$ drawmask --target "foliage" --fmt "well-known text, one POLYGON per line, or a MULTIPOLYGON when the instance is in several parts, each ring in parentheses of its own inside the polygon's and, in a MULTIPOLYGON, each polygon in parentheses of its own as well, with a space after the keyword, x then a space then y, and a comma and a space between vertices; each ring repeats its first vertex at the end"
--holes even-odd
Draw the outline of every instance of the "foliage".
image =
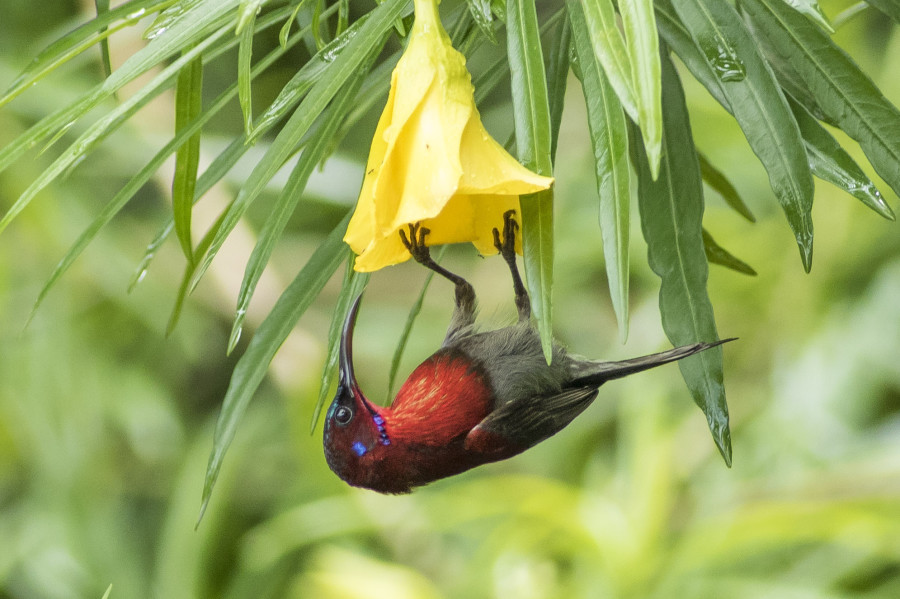
MULTIPOLYGON (((9 280, 4 314, 26 314, 22 292, 45 304, 26 333, 3 354, 0 499, 3 537, 11 548, 0 557, 0 588, 10 595, 99 596, 113 582, 112 596, 219 596, 363 593, 343 576, 348 567, 415 596, 581 596, 606 590, 614 596, 787 596, 800 586, 843 597, 896 595, 896 490, 877 481, 896 479, 895 444, 896 346, 883 332, 895 325, 896 243, 820 185, 813 211, 813 176, 835 185, 881 215, 894 218, 877 185, 900 190, 898 112, 868 76, 870 56, 851 45, 864 70, 845 52, 846 29, 861 24, 887 35, 876 9, 896 18, 894 3, 881 0, 831 35, 838 6, 780 0, 619 2, 620 20, 609 0, 544 4, 484 2, 442 7, 454 43, 467 57, 483 113, 512 105, 514 117, 489 119, 497 137, 512 134, 520 159, 536 168, 556 154, 557 189, 526 208, 527 270, 545 333, 550 330, 552 280, 558 332, 582 353, 598 327, 573 325, 569 309, 603 318, 573 283, 604 276, 588 253, 599 209, 607 281, 620 331, 648 344, 647 294, 655 289, 629 227, 639 221, 648 246, 648 261, 662 281, 659 302, 664 329, 674 344, 726 330, 753 346, 728 379, 731 396, 774 395, 738 409, 745 465, 729 474, 711 461, 688 414, 650 379, 624 383, 620 391, 647 402, 605 411, 556 445, 516 462, 434 486, 408 498, 377 498, 346 489, 330 478, 306 433, 319 387, 319 362, 300 370, 316 372, 293 390, 311 398, 285 409, 263 383, 275 353, 305 313, 326 323, 361 282, 347 276, 343 294, 327 282, 347 256, 334 234, 356 193, 309 191, 316 164, 333 165, 355 145, 365 147, 408 25, 409 3, 389 0, 379 5, 203 0, 134 0, 116 8, 97 1, 98 15, 47 46, 0 99, 5 130, 0 158, 7 211, 0 223, 8 257, 27 247, 42 248, 35 260, 3 261, 9 280), (223 303, 200 279, 236 263, 224 254, 245 221, 260 231, 249 255, 233 323, 192 312, 166 343, 129 340, 128 329, 160 336, 161 305, 177 297, 173 326, 190 290, 213 310, 223 303), (564 176, 570 130, 561 125, 563 99, 582 110, 565 91, 570 65, 583 87, 593 180, 564 176), (812 213, 826 236, 816 260, 838 271, 799 281, 770 246, 784 249, 765 200, 772 194, 785 214, 807 271, 812 263, 812 213), (217 405, 223 395, 208 489, 232 438, 238 445, 198 534, 189 536, 217 405), (136 122, 172 91, 177 118, 152 156, 136 122), (154 239, 137 269, 141 279, 154 262, 159 275, 121 299, 124 251, 136 252, 133 237, 154 239), (747 272, 725 246, 753 256, 760 282, 717 283, 706 260, 747 272), (140 30, 147 39, 104 79, 101 65, 118 36, 140 30), (703 202, 703 182, 745 219, 753 205, 763 225, 738 227, 703 202), (296 277, 275 302, 263 273, 290 252, 296 277), (738 128, 765 171, 748 163, 704 118, 723 130, 738 128), (254 297, 268 316, 245 347, 237 339, 254 297), (175 210, 146 197, 172 156, 175 175, 165 174, 175 210), (103 293, 103 303, 61 301, 48 291, 71 269, 65 297, 103 293), (192 385, 192 367, 215 379, 234 368, 230 388, 192 385), (236 188, 234 199, 200 220, 222 182, 236 188), (64 256, 40 290, 32 282, 54 252, 64 256), (238 364, 211 357, 227 345, 243 350, 238 364), (782 296, 773 309, 752 303, 766 292, 782 296), (181 264, 161 245, 175 231, 181 264), (512 71, 512 94, 489 93, 512 71), (772 347, 786 355, 774 365, 758 357, 772 347), (704 104, 710 96, 732 116, 727 120, 704 104), (202 407, 179 404, 194 392, 205 397, 202 407), (838 299, 808 287, 846 289, 838 299), (754 181, 767 173, 771 194, 754 181), (66 254, 57 243, 76 238, 66 254), (561 473, 541 464, 568 464, 561 473)), ((724 457, 731 459, 721 355, 684 369, 724 457)), ((369 355, 384 367, 405 317, 389 318, 393 303, 383 299, 372 307, 387 315, 369 355)), ((420 288, 401 279, 411 304, 420 288)))

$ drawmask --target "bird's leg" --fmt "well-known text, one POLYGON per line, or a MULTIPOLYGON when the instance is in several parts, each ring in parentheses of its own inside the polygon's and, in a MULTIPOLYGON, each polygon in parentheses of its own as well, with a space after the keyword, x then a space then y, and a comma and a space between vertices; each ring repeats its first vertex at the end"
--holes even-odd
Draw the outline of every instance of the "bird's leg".
POLYGON ((474 289, 468 281, 442 267, 432 259, 429 248, 425 243, 425 237, 431 231, 417 223, 408 225, 409 235, 401 229, 399 233, 403 243, 415 261, 428 268, 455 284, 455 297, 456 307, 446 336, 445 343, 463 328, 473 325, 475 320, 476 300, 474 289))
POLYGON ((521 278, 516 263, 515 242, 517 229, 520 227, 514 218, 515 210, 510 210, 504 213, 504 223, 502 239, 497 227, 493 229, 494 244, 508 265, 512 276, 519 321, 529 321, 531 314, 530 298, 521 278))

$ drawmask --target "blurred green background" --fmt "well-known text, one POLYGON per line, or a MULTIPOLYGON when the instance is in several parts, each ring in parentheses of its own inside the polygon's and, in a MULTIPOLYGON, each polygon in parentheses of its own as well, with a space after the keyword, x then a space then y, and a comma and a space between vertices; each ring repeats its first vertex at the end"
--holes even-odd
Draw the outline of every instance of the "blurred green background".
MULTIPOLYGON (((896 224, 882 220, 853 199, 818 180, 815 200, 816 250, 812 274, 804 276, 793 237, 756 161, 732 119, 690 78, 684 78, 697 146, 731 178, 759 219, 750 226, 709 191, 705 224, 721 244, 759 271, 753 278, 712 266, 709 287, 721 335, 741 338, 725 348, 726 385, 732 417, 734 468, 726 469, 674 365, 609 384, 592 407, 564 432, 521 456, 433 484, 407 496, 389 497, 347 487, 328 470, 321 451, 321 427, 308 434, 340 274, 336 275, 282 348, 238 432, 203 522, 195 529, 213 425, 235 360, 224 353, 238 284, 267 203, 260 200, 189 302, 178 329, 166 339, 165 330, 184 260, 171 239, 139 286, 126 293, 137 262, 168 210, 169 164, 68 272, 23 333, 32 302, 55 264, 100 207, 166 140, 174 127, 170 95, 152 104, 65 179, 44 192, 0 239, 0 598, 99 598, 112 583, 111 597, 516 598, 573 597, 899 597, 900 593, 900 241, 896 224)), ((620 345, 604 276, 591 155, 577 80, 571 77, 557 163, 555 320, 558 337, 578 354, 617 359, 665 348, 656 301, 659 280, 649 271, 637 222, 632 233, 632 321, 628 344, 620 345)), ((255 326, 324 236, 355 199, 375 115, 314 178, 254 300, 249 322, 255 326)), ((358 376, 372 397, 384 398, 391 353, 426 272, 407 263, 372 276, 355 337, 358 376)), ((90 15, 94 2, 6 0, 0 10, 0 87, 5 87, 40 49, 90 15)), ((900 103, 900 35, 871 9, 846 23, 835 36, 895 103, 900 103)), ((101 77, 98 52, 89 54, 0 111, 0 145, 101 77)), ((515 317, 503 261, 477 258, 470 247, 451 248, 445 263, 474 282, 484 324, 503 324, 515 317)), ((450 284, 434 281, 400 370, 407 373, 439 344, 453 305, 450 284)), ((51 159, 37 153, 0 175, 0 207, 5 210, 51 159)), ((508 99, 501 93, 482 107, 488 127, 502 140, 510 129, 508 99)), ((205 131, 208 154, 242 126, 237 102, 227 117, 205 131)), ((235 191, 226 183, 197 206, 197 220, 208 223, 235 191)), ((210 95, 235 78, 233 56, 205 70, 210 95)), ((141 42, 139 26, 112 38, 113 66, 141 42)), ((293 73, 290 56, 254 92, 270 98, 293 73)), ((245 176, 253 155, 230 174, 232 184, 245 176)), ((820 2, 831 17, 852 3, 820 2)))

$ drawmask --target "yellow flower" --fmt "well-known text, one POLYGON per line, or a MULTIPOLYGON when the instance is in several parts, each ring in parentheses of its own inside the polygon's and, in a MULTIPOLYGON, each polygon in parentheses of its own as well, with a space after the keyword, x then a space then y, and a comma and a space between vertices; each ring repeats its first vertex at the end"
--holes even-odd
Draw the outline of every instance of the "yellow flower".
POLYGON ((389 97, 376 129, 356 210, 350 222, 344 239, 358 256, 355 266, 356 271, 368 272, 407 260, 410 256, 397 233, 408 224, 420 222, 432 232, 426 238, 427 245, 472 242, 482 254, 494 253, 492 229, 501 225, 503 212, 519 209, 519 196, 549 188, 554 179, 533 173, 521 165, 486 132, 474 103, 473 88, 463 55, 454 49, 440 21, 436 0, 415 0, 415 20, 406 50, 393 71, 389 97))

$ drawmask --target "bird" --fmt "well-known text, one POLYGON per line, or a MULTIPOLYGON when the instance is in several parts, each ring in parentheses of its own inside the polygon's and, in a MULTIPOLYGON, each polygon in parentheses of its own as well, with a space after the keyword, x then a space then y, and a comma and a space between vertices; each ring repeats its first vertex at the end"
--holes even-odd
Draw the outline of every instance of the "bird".
POLYGON ((493 228, 494 244, 511 271, 518 319, 514 325, 484 332, 475 327, 476 299, 472 284, 434 262, 425 241, 429 230, 417 223, 408 225, 409 235, 401 229, 400 237, 414 260, 455 284, 455 308, 442 346, 416 368, 399 389, 390 406, 377 406, 364 395, 356 380, 352 356, 352 338, 362 295, 357 296, 345 319, 340 338, 338 387, 325 419, 323 441, 326 463, 347 484, 386 494, 402 494, 439 479, 455 475, 480 465, 513 457, 560 432, 592 403, 605 382, 678 360, 719 345, 733 339, 702 342, 623 361, 597 361, 575 355, 554 341, 550 363, 545 359, 539 334, 532 322, 530 299, 516 266, 515 241, 518 224, 512 210, 504 214, 503 232, 493 228))

